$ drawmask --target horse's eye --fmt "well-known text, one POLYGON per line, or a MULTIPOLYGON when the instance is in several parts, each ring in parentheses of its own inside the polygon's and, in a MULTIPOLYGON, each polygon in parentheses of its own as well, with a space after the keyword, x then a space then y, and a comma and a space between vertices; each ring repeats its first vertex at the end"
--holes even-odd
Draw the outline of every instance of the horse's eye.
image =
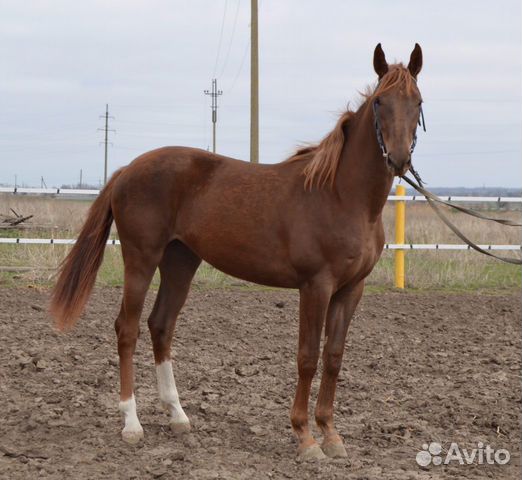
POLYGON ((374 102, 376 106, 377 105, 381 105, 381 102, 379 97, 377 97, 374 102))
POLYGON ((418 103, 419 108, 422 104, 423 102, 421 99, 418 103))

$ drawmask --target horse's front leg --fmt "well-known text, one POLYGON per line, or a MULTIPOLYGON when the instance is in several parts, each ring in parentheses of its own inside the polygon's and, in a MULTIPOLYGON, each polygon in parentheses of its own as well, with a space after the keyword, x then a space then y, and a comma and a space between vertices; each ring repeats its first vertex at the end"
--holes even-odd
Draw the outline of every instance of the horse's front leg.
POLYGON ((333 408, 337 379, 341 366, 347 331, 352 317, 361 298, 365 282, 361 282, 354 287, 342 289, 332 296, 328 312, 325 330, 326 340, 323 350, 323 372, 315 412, 316 421, 323 434, 322 450, 328 457, 346 457, 347 455, 342 439, 335 428, 333 420, 333 408))
POLYGON ((308 405, 312 379, 316 371, 319 354, 321 334, 332 290, 322 282, 313 282, 300 289, 299 333, 298 354, 297 358, 298 370, 298 380, 295 398, 291 412, 291 423, 298 440, 298 456, 303 459, 317 459, 324 458, 324 454, 312 435, 308 421, 308 405))

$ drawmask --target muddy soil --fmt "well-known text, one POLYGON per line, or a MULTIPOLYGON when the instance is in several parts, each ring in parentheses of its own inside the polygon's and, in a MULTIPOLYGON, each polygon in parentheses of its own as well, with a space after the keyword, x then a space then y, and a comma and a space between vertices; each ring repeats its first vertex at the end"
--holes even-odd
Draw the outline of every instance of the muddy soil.
MULTIPOLYGON (((346 443, 350 458, 302 464, 295 459, 296 445, 290 428, 289 411, 296 383, 297 293, 288 291, 240 289, 193 289, 178 324, 174 342, 176 380, 183 405, 192 422, 194 431, 181 438, 173 437, 157 397, 151 346, 145 321, 136 354, 138 412, 145 431, 145 441, 134 447, 120 441, 121 421, 118 410, 118 374, 113 321, 120 305, 121 288, 97 289, 79 325, 69 334, 54 333, 46 311, 48 291, 31 288, 3 288, 0 292, 0 478, 5 479, 150 479, 362 479, 520 478, 520 299, 516 294, 487 295, 479 294, 403 293, 368 294, 364 297, 350 329, 337 397, 336 424, 346 443), (457 462, 420 468, 415 459, 424 444, 437 441, 447 449, 452 441, 471 451, 479 443, 509 450, 512 458, 507 465, 478 464, 461 465, 457 462)), ((151 309, 153 294, 147 298, 147 310, 151 309)), ((318 384, 315 380, 312 398, 316 397, 318 384)))

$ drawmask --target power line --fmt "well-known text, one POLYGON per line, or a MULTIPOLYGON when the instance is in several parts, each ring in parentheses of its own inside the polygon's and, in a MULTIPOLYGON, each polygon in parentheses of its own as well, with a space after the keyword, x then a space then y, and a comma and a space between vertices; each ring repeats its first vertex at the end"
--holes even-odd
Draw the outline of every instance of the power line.
POLYGON ((219 58, 220 54, 221 47, 223 35, 225 18, 226 18, 227 6, 228 0, 225 0, 224 7, 223 15, 221 24, 220 37, 219 35, 218 47, 215 62, 213 73, 213 77, 215 77, 219 58))
POLYGON ((172 132, 147 132, 143 133, 125 132, 120 132, 118 136, 132 137, 154 139, 160 139, 165 138, 172 139, 172 132))
POLYGON ((217 89, 217 79, 214 78, 212 81, 212 91, 204 90, 204 94, 211 96, 212 121, 213 129, 213 153, 216 153, 216 134, 217 112, 218 107, 217 102, 219 96, 223 94, 223 92, 217 89))
POLYGON ((250 38, 249 38, 246 44, 240 64, 236 74, 232 82, 230 87, 227 91, 227 93, 231 92, 235 86, 238 79, 242 71, 247 55, 250 45, 250 38))
POLYGON ((232 31, 230 38, 226 55, 221 72, 219 76, 220 79, 223 75, 227 65, 230 54, 233 41, 235 33, 238 16, 240 4, 240 0, 237 0, 237 4, 232 31))
POLYGON ((104 142, 100 142, 104 144, 104 180, 103 184, 104 186, 107 182, 108 157, 108 144, 111 142, 108 142, 108 135, 109 131, 114 132, 116 131, 113 129, 109 129, 109 118, 114 119, 114 117, 109 115, 109 108, 107 103, 106 108, 105 114, 99 117, 105 119, 105 125, 104 129, 100 128, 98 130, 104 131, 104 142))

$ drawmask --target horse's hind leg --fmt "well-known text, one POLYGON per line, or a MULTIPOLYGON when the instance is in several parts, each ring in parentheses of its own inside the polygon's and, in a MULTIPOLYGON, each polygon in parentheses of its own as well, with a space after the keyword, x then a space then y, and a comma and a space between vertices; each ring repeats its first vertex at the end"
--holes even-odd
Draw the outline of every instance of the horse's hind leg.
POLYGON ((328 457, 346 457, 347 455, 342 439, 335 428, 333 420, 333 409, 337 379, 341 366, 347 331, 353 315, 362 295, 364 283, 362 281, 354 287, 342 289, 333 296, 329 306, 325 329, 326 340, 323 350, 323 370, 320 388, 315 411, 316 421, 323 434, 322 450, 328 457))
POLYGON ((192 279, 202 260, 179 241, 173 241, 167 247, 159 266, 161 277, 161 283, 154 307, 148 321, 153 345, 157 376, 158 388, 160 399, 170 415, 170 425, 173 433, 181 433, 190 430, 189 420, 181 407, 172 368, 171 357, 171 345, 177 317, 187 297, 192 279))
POLYGON ((151 253, 147 255, 140 249, 123 245, 122 250, 125 266, 123 299, 120 313, 116 319, 115 326, 118 342, 118 351, 120 363, 120 399, 119 408, 124 417, 125 426, 122 431, 122 439, 129 443, 137 443, 143 436, 143 429, 138 419, 136 409, 136 403, 134 395, 134 380, 133 357, 139 332, 139 322, 146 294, 159 260, 159 255, 151 253))

